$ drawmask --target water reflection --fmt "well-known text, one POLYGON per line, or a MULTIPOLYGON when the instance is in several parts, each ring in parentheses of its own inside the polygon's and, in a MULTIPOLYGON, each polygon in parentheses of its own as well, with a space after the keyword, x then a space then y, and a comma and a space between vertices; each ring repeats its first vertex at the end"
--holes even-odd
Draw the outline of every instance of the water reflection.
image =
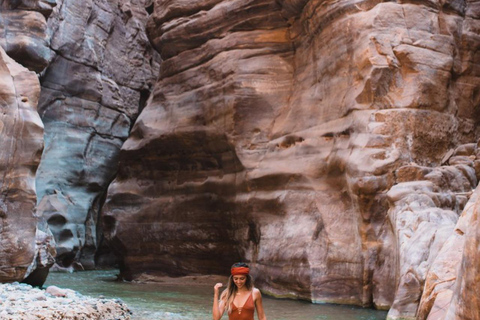
MULTIPOLYGON (((193 320, 204 320, 211 319, 211 306, 213 295, 213 285, 196 285, 191 283, 173 284, 152 283, 144 284, 121 282, 114 281, 118 272, 114 270, 106 271, 91 271, 70 273, 50 273, 45 286, 54 285, 75 290, 83 294, 96 297, 101 296, 108 298, 120 298, 130 307, 134 314, 133 319, 138 320, 186 319, 193 320)), ((327 305, 316 305, 305 302, 289 300, 283 300, 264 297, 264 306, 269 320, 385 320, 386 312, 347 306, 327 305)), ((226 315, 221 319, 227 319, 226 315)))

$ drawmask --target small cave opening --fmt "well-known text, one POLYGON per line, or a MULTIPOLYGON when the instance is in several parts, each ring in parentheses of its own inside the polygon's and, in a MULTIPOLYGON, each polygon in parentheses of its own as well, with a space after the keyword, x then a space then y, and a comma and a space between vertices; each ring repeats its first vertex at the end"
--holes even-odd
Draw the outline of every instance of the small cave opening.
POLYGON ((59 213, 55 213, 57 214, 53 214, 47 221, 47 222, 50 227, 59 228, 65 225, 67 222, 66 218, 62 215, 59 213))
MULTIPOLYGON (((477 103, 479 104, 473 106, 473 120, 475 124, 475 128, 479 128, 478 127, 480 124, 480 103, 477 103)), ((478 135, 480 133, 476 132, 474 132, 478 135)), ((480 97, 480 94, 477 95, 480 97)), ((480 100, 480 98, 477 99, 480 100)), ((477 130, 478 132, 478 129, 477 130)))
POLYGON ((140 91, 140 96, 139 103, 138 114, 140 114, 142 112, 146 105, 148 99, 150 95, 150 90, 144 89, 140 91))
POLYGON ((73 238, 74 236, 71 230, 69 229, 65 229, 61 231, 58 236, 58 242, 62 242, 67 241, 73 238))
POLYGON ((153 3, 145 8, 145 9, 149 15, 153 14, 154 10, 154 3, 152 2, 153 3))

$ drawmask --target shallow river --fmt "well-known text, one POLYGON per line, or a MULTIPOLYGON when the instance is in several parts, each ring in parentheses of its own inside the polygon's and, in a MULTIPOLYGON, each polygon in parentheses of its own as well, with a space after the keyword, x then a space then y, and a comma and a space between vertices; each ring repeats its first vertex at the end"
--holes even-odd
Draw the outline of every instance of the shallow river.
MULTIPOLYGON (((133 320, 161 320, 165 319, 200 320, 211 320, 211 306, 213 295, 213 285, 191 285, 187 283, 179 285, 169 285, 158 283, 141 284, 115 281, 117 270, 108 271, 92 271, 69 273, 50 273, 44 286, 54 285, 75 290, 82 294, 97 297, 101 295, 107 298, 120 298, 128 305, 133 312, 133 320)), ((386 312, 346 306, 319 304, 313 304, 305 302, 264 297, 264 306, 268 320, 385 320, 386 312)), ((228 316, 224 315, 222 320, 226 320, 228 316)))

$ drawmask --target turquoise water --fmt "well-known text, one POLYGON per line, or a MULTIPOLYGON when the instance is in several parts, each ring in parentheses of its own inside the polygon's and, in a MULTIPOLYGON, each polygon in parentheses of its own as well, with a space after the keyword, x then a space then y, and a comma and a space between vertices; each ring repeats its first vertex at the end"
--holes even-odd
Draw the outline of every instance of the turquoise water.
MULTIPOLYGON (((50 273, 44 286, 54 285, 75 290, 82 294, 97 297, 102 296, 106 298, 120 298, 128 305, 133 312, 133 320, 161 320, 165 319, 194 320, 211 320, 211 307, 213 296, 213 283, 209 285, 192 284, 188 283, 182 284, 169 284, 155 283, 141 284, 115 281, 117 272, 116 270, 89 271, 70 273, 50 273)), ((386 312, 347 306, 329 305, 317 305, 305 302, 264 297, 264 306, 268 320, 386 320, 386 312)), ((222 319, 228 319, 225 314, 222 319)))

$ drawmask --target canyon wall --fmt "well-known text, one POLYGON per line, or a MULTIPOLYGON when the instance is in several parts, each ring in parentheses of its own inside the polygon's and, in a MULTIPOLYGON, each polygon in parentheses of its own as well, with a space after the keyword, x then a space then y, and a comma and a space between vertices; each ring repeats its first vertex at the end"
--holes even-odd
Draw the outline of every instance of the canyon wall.
POLYGON ((478 252, 476 248, 472 248, 472 244, 474 244, 478 227, 478 195, 479 189, 477 188, 467 204, 464 211, 456 223, 454 230, 449 230, 450 234, 439 251, 429 269, 422 268, 426 275, 424 290, 417 290, 415 298, 418 302, 418 293, 422 294, 417 313, 417 319, 441 320, 450 319, 479 319, 478 310, 480 306, 476 293, 480 289, 477 281, 468 278, 469 283, 466 285, 463 274, 474 274, 478 272, 478 252))
POLYGON ((102 232, 120 260, 121 276, 128 280, 144 275, 227 274, 231 264, 242 259, 250 264, 257 284, 265 293, 317 302, 344 303, 390 309, 388 319, 478 319, 478 267, 478 191, 474 192, 480 178, 479 121, 480 93, 480 2, 471 0, 414 2, 283 0, 173 0, 0 1, 1 59, 1 170, 0 281, 28 280, 39 283, 52 263, 54 237, 59 267, 89 269, 109 258, 102 232))
POLYGON ((43 0, 39 1, 11 1, 1 0, 0 23, 3 71, 2 94, 4 111, 2 121, 2 173, 2 251, 0 255, 2 262, 2 281, 23 281, 42 285, 57 252, 56 261, 60 267, 87 269, 94 268, 96 263, 114 264, 111 252, 102 241, 102 232, 98 222, 98 212, 104 200, 106 189, 116 172, 119 149, 127 137, 135 119, 144 106, 159 70, 160 56, 151 46, 145 32, 145 27, 151 8, 151 1, 90 1, 84 2, 43 0))
POLYGON ((142 273, 178 275, 212 273, 225 274, 234 260, 247 260, 253 268, 257 284, 267 293, 319 302, 348 303, 385 309, 390 308, 389 319, 415 318, 427 272, 452 231, 477 182, 478 170, 475 154, 464 155, 465 150, 476 150, 480 82, 478 64, 479 5, 471 1, 419 2, 341 1, 236 1, 206 0, 193 2, 156 0, 148 26, 149 38, 163 59, 160 77, 150 99, 121 150, 118 175, 110 186, 102 218, 106 234, 117 251, 123 255, 122 276, 130 280, 142 273))
POLYGON ((50 48, 56 53, 41 77, 42 88, 39 105, 39 112, 45 125, 45 148, 37 176, 38 213, 46 219, 57 242, 57 262, 60 267, 73 267, 83 269, 94 269, 96 256, 109 253, 102 244, 102 233, 98 225, 98 212, 103 203, 107 187, 117 171, 118 153, 138 114, 143 107, 158 73, 160 57, 151 47, 145 33, 145 28, 150 0, 130 1, 85 1, 59 0, 48 22, 48 29, 51 40, 50 48))
POLYGON ((0 186, 0 282, 25 281, 35 285, 43 283, 55 257, 55 242, 44 220, 35 212, 36 198, 35 177, 43 148, 44 128, 37 111, 40 91, 40 84, 35 71, 39 72, 48 65, 50 54, 46 32, 46 18, 52 10, 52 6, 46 0, 40 7, 37 2, 24 3, 20 1, 14 2, 0 1, 0 29, 2 36, 0 40, 0 104, 2 112, 0 116, 0 171, 1 175, 0 186))
POLYGON ((35 251, 35 237, 37 221, 34 214, 35 202, 35 172, 39 162, 43 144, 43 126, 36 111, 36 106, 40 89, 38 79, 34 73, 29 71, 8 57, 4 50, 0 48, 1 98, 2 115, 0 119, 0 126, 2 134, 0 160, 2 177, 0 210, 1 220, 1 247, 0 256, 1 262, 0 281, 6 281, 23 280, 28 268, 34 259, 35 251), (32 87, 36 90, 24 90, 32 87))

